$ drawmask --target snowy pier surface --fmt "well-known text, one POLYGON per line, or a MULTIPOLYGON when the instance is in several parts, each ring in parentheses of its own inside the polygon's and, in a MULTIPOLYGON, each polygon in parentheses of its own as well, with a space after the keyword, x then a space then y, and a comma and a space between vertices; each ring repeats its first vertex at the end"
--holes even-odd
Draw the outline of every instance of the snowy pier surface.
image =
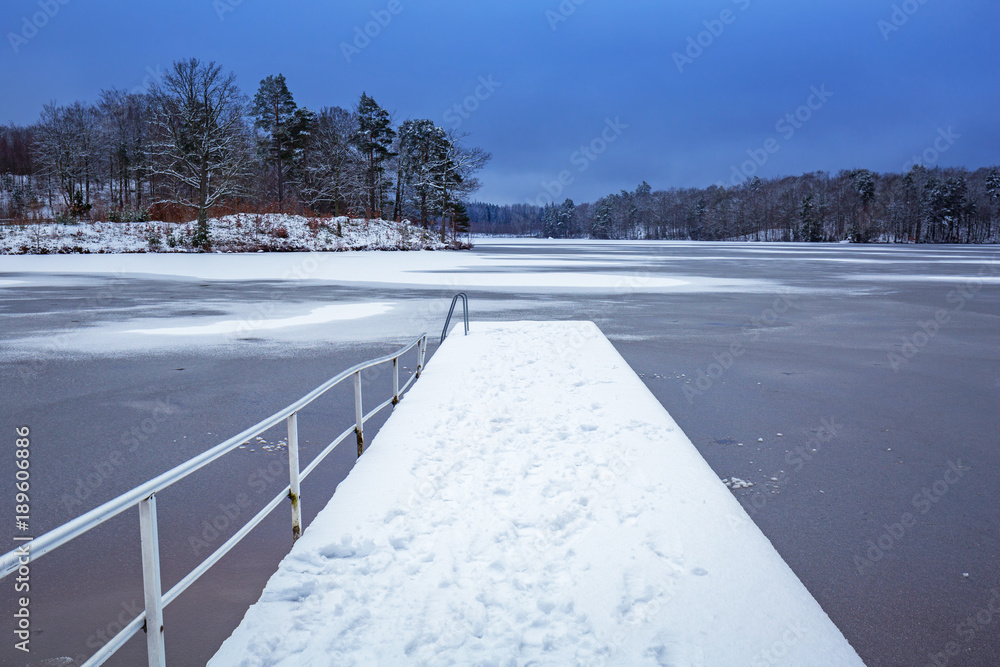
POLYGON ((533 664, 682 665, 862 665, 856 653, 672 419, 598 329, 589 322, 530 323, 475 324, 469 337, 450 336, 331 500, 304 533, 210 665, 516 665, 533 664))

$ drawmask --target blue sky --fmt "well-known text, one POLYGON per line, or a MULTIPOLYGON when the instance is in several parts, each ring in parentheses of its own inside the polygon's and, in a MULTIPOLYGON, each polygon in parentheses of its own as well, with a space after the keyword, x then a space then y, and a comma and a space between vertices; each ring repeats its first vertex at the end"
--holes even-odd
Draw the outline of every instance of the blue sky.
POLYGON ((549 191, 582 203, 647 180, 655 189, 709 185, 751 173, 765 177, 858 167, 897 172, 917 153, 935 165, 976 168, 1000 163, 1000 4, 993 0, 846 0, 810 3, 773 0, 651 1, 566 0, 489 2, 410 0, 347 2, 236 0, 145 0, 137 3, 70 0, 4 0, 0 13, 0 122, 32 123, 46 101, 94 100, 103 87, 135 88, 175 60, 192 56, 217 62, 236 73, 245 93, 252 95, 263 76, 283 72, 298 104, 315 109, 328 105, 352 106, 364 90, 398 119, 425 118, 470 134, 467 141, 494 154, 476 198, 503 203, 545 200, 549 191), (375 36, 356 39, 366 29, 375 36))

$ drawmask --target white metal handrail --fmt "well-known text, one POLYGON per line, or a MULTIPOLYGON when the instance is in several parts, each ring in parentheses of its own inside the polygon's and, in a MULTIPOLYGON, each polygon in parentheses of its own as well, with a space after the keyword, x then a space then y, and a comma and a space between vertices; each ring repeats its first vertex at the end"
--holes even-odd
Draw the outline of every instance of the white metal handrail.
MULTIPOLYGON (((426 359, 427 337, 426 332, 392 354, 357 364, 327 381, 297 401, 242 432, 145 483, 28 542, 28 564, 132 507, 139 506, 145 610, 84 663, 84 667, 101 665, 142 628, 147 631, 147 653, 149 666, 165 667, 162 609, 176 598, 238 543, 285 499, 291 499, 293 542, 301 533, 300 484, 330 452, 353 432, 356 436, 358 457, 364 452, 364 423, 386 407, 397 404, 410 385, 420 376, 426 359), (165 593, 161 592, 156 502, 157 493, 235 449, 252 438, 279 424, 286 420, 288 431, 289 472, 290 483, 247 523, 193 570, 165 593), (301 471, 299 465, 297 416, 299 411, 348 378, 353 378, 355 399, 355 424, 343 432, 327 446, 301 471), (366 414, 363 413, 361 371, 390 361, 393 367, 393 395, 366 414), (403 385, 399 384, 399 359, 415 347, 418 355, 416 371, 403 385)), ((24 551, 16 549, 0 556, 0 580, 24 565, 24 551)))

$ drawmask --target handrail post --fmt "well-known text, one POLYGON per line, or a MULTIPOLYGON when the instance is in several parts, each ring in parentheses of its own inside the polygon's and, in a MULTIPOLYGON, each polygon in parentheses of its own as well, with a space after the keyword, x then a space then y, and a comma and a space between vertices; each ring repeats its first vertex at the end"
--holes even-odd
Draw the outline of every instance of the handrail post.
POLYGON ((360 458, 364 450, 364 446, 363 423, 364 419, 363 415, 362 396, 361 371, 359 369, 354 376, 354 387, 356 415, 356 425, 355 429, 357 438, 357 456, 360 458))
POLYGON ((469 333, 469 310, 468 297, 464 292, 460 294, 464 302, 463 303, 465 335, 467 336, 469 333))
POLYGON ((396 406, 399 402, 399 357, 394 357, 392 361, 393 367, 393 396, 392 405, 396 406))
POLYGON ((293 543, 301 536, 301 522, 300 475, 298 442, 297 411, 287 418, 290 486, 289 496, 291 503, 292 523, 293 543))
POLYGON ((156 504, 156 497, 154 493, 139 503, 142 562, 145 611, 145 628, 147 635, 147 648, 148 666, 153 667, 165 667, 163 616, 156 504))
POLYGON ((427 343, 426 334, 420 341, 418 345, 418 361, 415 376, 418 380, 424 367, 427 343))

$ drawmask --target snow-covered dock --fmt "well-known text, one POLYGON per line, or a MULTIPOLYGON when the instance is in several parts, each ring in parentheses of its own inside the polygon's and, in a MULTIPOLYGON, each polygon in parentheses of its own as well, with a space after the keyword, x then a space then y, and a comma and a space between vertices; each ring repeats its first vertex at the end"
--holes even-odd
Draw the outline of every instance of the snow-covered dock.
POLYGON ((671 418, 600 331, 590 322, 528 323, 476 324, 470 336, 450 336, 327 506, 310 525, 210 665, 520 665, 524 664, 695 665, 862 665, 853 649, 671 418))

